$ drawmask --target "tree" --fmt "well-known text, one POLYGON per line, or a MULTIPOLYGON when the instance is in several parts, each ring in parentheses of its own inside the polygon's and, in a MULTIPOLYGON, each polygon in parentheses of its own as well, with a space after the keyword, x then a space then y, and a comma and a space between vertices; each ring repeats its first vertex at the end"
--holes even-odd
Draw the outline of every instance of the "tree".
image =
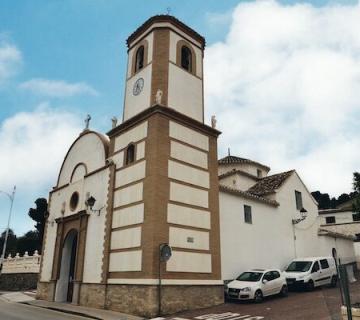
POLYGON ((358 172, 354 172, 353 175, 353 188, 355 195, 353 203, 353 211, 357 213, 358 214, 360 214, 360 173, 358 172))
POLYGON ((17 239, 17 251, 21 254, 19 255, 23 255, 26 251, 31 255, 33 254, 36 249, 40 252, 41 248, 41 244, 39 232, 34 230, 30 231, 29 231, 22 236, 17 239))
POLYGON ((48 203, 46 199, 44 198, 39 198, 35 200, 36 208, 37 209, 31 208, 29 210, 28 215, 36 222, 35 227, 37 230, 40 243, 40 248, 38 249, 40 252, 43 239, 44 232, 46 220, 48 203))
MULTIPOLYGON (((15 256, 17 252, 17 238, 12 229, 9 229, 7 244, 5 253, 5 257, 7 257, 9 253, 10 254, 13 256, 15 256)), ((0 240, 0 256, 1 254, 3 249, 4 241, 5 243, 6 229, 5 231, 1 233, 0 240)))
POLYGON ((330 198, 330 197, 328 193, 324 193, 324 194, 319 191, 316 191, 311 193, 314 198, 318 203, 319 210, 320 209, 327 209, 335 207, 334 202, 334 197, 331 201, 330 198))

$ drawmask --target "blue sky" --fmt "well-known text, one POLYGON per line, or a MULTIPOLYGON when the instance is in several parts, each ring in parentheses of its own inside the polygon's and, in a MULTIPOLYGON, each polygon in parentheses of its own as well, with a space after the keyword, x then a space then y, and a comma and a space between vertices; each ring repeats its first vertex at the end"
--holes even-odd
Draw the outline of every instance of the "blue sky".
MULTIPOLYGON (((0 162, 3 166, 0 176, 0 190, 11 192, 13 183, 18 187, 11 226, 20 235, 31 228, 32 222, 27 216, 27 212, 37 197, 47 197, 49 190, 54 184, 64 152, 83 125, 82 120, 88 112, 92 116, 91 127, 105 133, 110 127, 111 116, 120 116, 122 112, 126 55, 126 38, 142 23, 152 15, 166 13, 170 7, 171 13, 206 37, 210 60, 214 57, 219 46, 226 46, 230 31, 235 25, 235 11, 244 1, 194 0, 171 1, 161 0, 118 1, 106 0, 22 1, 2 0, 0 4, 0 49, 8 48, 7 54, 12 56, 3 58, 2 66, 0 54, 0 138, 6 141, 1 146, 0 162), (48 140, 52 128, 43 128, 45 123, 57 130, 56 139, 48 140), (16 146, 28 151, 22 153, 16 146), (53 146, 44 145, 50 142, 53 146), (12 139, 6 140, 10 134, 12 139)), ((226 133, 219 149, 223 154, 229 145, 241 156, 246 156, 273 165, 276 170, 286 169, 306 163, 304 170, 305 178, 309 169, 309 161, 302 152, 293 149, 294 157, 275 158, 269 159, 262 153, 235 142, 235 138, 226 133), (296 159, 295 163, 287 162, 296 159)), ((356 6, 357 1, 335 1, 316 0, 312 1, 279 1, 276 8, 291 7, 302 3, 318 9, 334 6, 356 6)), ((5 227, 8 210, 8 200, 0 195, 0 232, 5 227)), ((349 191, 351 177, 342 180, 341 190, 349 191)), ((311 143, 307 140, 298 142, 311 150, 311 143)), ((209 98, 209 110, 219 113, 221 109, 215 109, 209 98)), ((322 186, 309 178, 311 188, 322 186)), ((215 84, 209 71, 209 87, 215 84)), ((337 193, 340 188, 321 191, 337 193)), ((354 168, 350 166, 346 172, 349 176, 354 168)), ((284 112, 284 117, 290 115, 284 112)))

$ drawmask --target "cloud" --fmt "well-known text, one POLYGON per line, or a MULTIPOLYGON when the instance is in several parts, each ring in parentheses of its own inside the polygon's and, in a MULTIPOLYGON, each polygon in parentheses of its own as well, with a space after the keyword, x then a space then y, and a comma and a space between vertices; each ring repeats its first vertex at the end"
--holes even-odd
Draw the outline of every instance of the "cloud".
POLYGON ((0 40, 0 85, 10 78, 16 74, 22 62, 22 56, 21 52, 17 48, 17 47, 5 41, 0 40))
POLYGON ((271 166, 274 172, 295 167, 311 190, 319 190, 336 195, 351 190, 352 171, 360 170, 359 164, 360 136, 359 124, 360 120, 360 38, 357 31, 360 27, 360 5, 329 5, 317 8, 307 4, 284 5, 272 0, 261 1, 240 3, 233 11, 230 29, 224 41, 215 43, 207 48, 205 56, 205 91, 207 118, 213 114, 217 114, 219 129, 224 131, 220 139, 220 153, 225 154, 226 147, 231 147, 232 153, 260 161, 271 166))
POLYGON ((98 95, 98 92, 88 84, 82 82, 74 83, 69 83, 62 80, 51 80, 39 78, 35 78, 25 82, 19 85, 20 89, 27 90, 33 93, 41 96, 54 97, 71 97, 77 95, 90 95, 94 96, 98 95))
POLYGON ((41 105, 34 112, 24 112, 18 113, 2 122, 0 125, 0 189, 9 189, 9 186, 16 184, 20 190, 27 190, 32 192, 55 185, 58 172, 68 148, 81 131, 81 120, 73 114, 57 110, 51 109, 46 103, 41 105))

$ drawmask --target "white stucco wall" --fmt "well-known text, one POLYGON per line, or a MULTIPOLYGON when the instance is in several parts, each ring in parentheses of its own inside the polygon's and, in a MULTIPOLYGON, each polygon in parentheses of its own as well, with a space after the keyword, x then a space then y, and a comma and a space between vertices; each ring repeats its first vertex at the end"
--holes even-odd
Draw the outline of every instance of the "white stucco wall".
POLYGON ((212 268, 211 263, 211 254, 177 251, 173 250, 171 260, 170 258, 166 265, 166 270, 172 272, 192 272, 211 273, 212 268))
POLYGON ((86 134, 85 134, 79 139, 75 143, 71 148, 64 161, 61 171, 59 175, 59 179, 58 186, 62 186, 70 182, 73 171, 78 164, 83 163, 87 166, 87 174, 105 165, 105 153, 103 141, 99 137, 97 134, 91 132, 86 134))
POLYGON ((115 138, 115 145, 114 150, 115 152, 124 148, 129 144, 131 143, 135 143, 147 137, 148 122, 146 121, 132 128, 124 133, 120 135, 115 138))
POLYGON ((354 242, 354 248, 356 259, 358 269, 360 269, 360 242, 354 242))
POLYGON ((231 175, 224 178, 221 178, 220 183, 222 185, 223 185, 240 190, 245 191, 247 190, 255 184, 256 184, 257 180, 237 173, 235 173, 231 175))
MULTIPOLYGON (((326 225, 326 217, 335 217, 335 223, 338 224, 346 223, 350 223, 354 222, 353 219, 353 215, 355 213, 349 210, 350 211, 338 212, 334 213, 322 214, 320 216, 320 222, 322 225, 326 225)), ((327 224, 330 225, 332 224, 327 224)))
POLYGON ((210 150, 209 149, 209 139, 207 136, 200 133, 196 131, 184 126, 170 120, 169 125, 169 133, 170 137, 186 143, 206 151, 210 150))
POLYGON ((88 224, 84 262, 84 282, 99 283, 101 279, 104 234, 108 186, 110 172, 108 168, 89 175, 85 178, 80 175, 76 175, 76 179, 70 182, 71 173, 79 163, 85 163, 88 170, 88 174, 104 166, 105 164, 105 155, 103 143, 99 137, 94 133, 87 133, 77 140, 70 150, 66 158, 61 171, 59 180, 61 185, 69 182, 69 185, 51 193, 49 201, 50 205, 46 234, 46 240, 44 249, 42 273, 40 277, 41 281, 50 281, 53 264, 54 251, 56 238, 57 226, 55 219, 65 216, 69 216, 74 214, 81 210, 86 210, 85 200, 87 193, 96 199, 94 210, 103 207, 100 216, 91 212, 88 220, 88 224), (72 211, 69 204, 71 196, 75 192, 79 193, 79 199, 77 207, 72 211))
POLYGON ((181 181, 205 188, 209 188, 210 180, 208 172, 203 170, 197 169, 184 164, 183 164, 170 160, 168 162, 168 176, 173 179, 181 181))
POLYGON ((245 270, 253 268, 285 268, 290 261, 296 257, 325 256, 331 256, 332 248, 336 248, 339 256, 346 263, 355 261, 352 240, 336 239, 326 236, 318 236, 319 220, 317 214, 317 206, 296 174, 293 174, 283 185, 276 195, 276 200, 281 204, 277 208, 258 202, 220 191, 220 217, 221 239, 222 274, 223 279, 232 279, 245 270), (301 217, 296 209, 295 190, 302 192, 303 206, 308 212, 307 219, 293 226, 292 219, 301 217), (252 224, 244 223, 244 204, 252 206, 252 224))
POLYGON ((151 86, 152 64, 149 64, 142 69, 134 76, 127 80, 126 85, 125 92, 124 115, 123 121, 125 121, 137 114, 146 109, 150 106, 151 86), (133 88, 136 81, 141 78, 144 80, 142 91, 137 95, 133 95, 133 88))
POLYGON ((170 156, 175 159, 206 169, 208 168, 208 160, 207 153, 201 151, 188 146, 182 144, 175 141, 171 141, 171 149, 170 156))
POLYGON ((219 175, 235 170, 240 170, 244 172, 248 173, 256 177, 257 177, 257 170, 261 170, 261 177, 264 177, 268 175, 268 171, 266 170, 262 167, 258 165, 249 163, 235 163, 233 164, 220 164, 218 167, 218 171, 219 175))
POLYGON ((202 80, 198 78, 176 65, 169 63, 169 72, 168 95, 168 106, 190 117, 195 119, 200 122, 203 122, 203 84, 202 80))

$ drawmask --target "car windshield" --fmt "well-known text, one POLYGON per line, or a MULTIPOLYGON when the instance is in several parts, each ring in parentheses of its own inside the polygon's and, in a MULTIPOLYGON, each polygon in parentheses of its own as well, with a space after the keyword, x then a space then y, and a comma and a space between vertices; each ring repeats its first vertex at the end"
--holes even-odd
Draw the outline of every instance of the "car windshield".
POLYGON ((293 261, 288 267, 286 270, 286 272, 307 272, 310 268, 312 264, 312 262, 310 261, 293 261))
POLYGON ((236 280, 241 281, 256 282, 260 280, 263 273, 259 272, 245 272, 241 274, 236 280))

